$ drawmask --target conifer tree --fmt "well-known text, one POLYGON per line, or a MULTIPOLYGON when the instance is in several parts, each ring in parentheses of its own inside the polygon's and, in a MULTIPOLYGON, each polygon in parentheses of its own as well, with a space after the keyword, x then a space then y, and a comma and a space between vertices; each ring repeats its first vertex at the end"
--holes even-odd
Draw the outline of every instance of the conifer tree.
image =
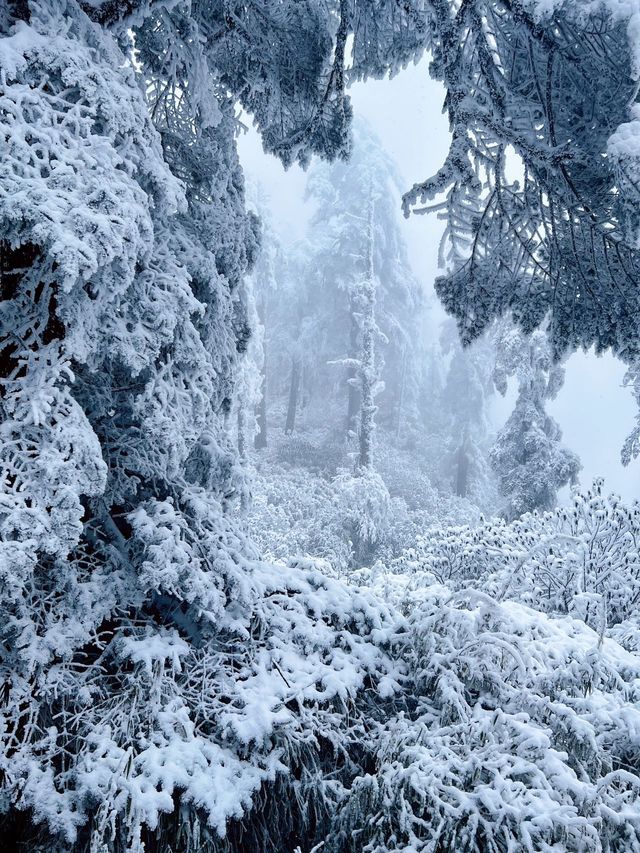
MULTIPOLYGON (((480 507, 492 509, 493 479, 488 460, 488 444, 490 429, 488 406, 488 399, 492 391, 491 372, 494 354, 491 340, 487 337, 466 348, 460 345, 451 321, 443 323, 441 338, 443 352, 450 355, 449 366, 439 394, 426 404, 430 407, 437 407, 438 414, 428 413, 426 426, 440 432, 438 445, 444 450, 439 470, 450 492, 460 497, 471 499, 480 507)), ((437 384, 433 389, 437 394, 437 384)))
POLYGON ((605 0, 597 3, 568 0, 474 0, 460 6, 440 0, 430 3, 432 74, 444 83, 451 134, 450 152, 440 171, 405 194, 405 211, 435 209, 446 217, 449 267, 436 286, 445 307, 457 318, 464 341, 475 339, 497 317, 510 312, 526 334, 547 321, 554 357, 579 347, 613 350, 628 362, 638 356, 640 313, 638 230, 639 181, 637 79, 639 49, 636 4, 605 0))
POLYGON ((491 463, 498 477, 501 491, 508 502, 504 512, 509 519, 534 510, 549 510, 554 508, 558 490, 567 484, 574 483, 581 466, 577 456, 561 444, 562 434, 558 425, 545 409, 547 402, 555 397, 562 385, 564 374, 563 368, 553 362, 549 341, 544 331, 535 332, 528 338, 518 331, 505 325, 498 336, 496 368, 494 376, 498 390, 504 394, 507 386, 507 376, 515 374, 518 384, 518 394, 513 412, 498 435, 491 451, 491 463))
POLYGON ((314 318, 315 338, 307 345, 314 360, 314 373, 325 378, 327 374, 326 361, 346 364, 347 410, 346 423, 348 431, 353 431, 361 404, 361 385, 352 361, 360 358, 363 306, 362 299, 363 261, 371 252, 371 265, 376 284, 375 306, 376 323, 382 336, 378 340, 379 377, 381 381, 378 418, 389 431, 396 431, 398 411, 401 407, 408 413, 417 408, 417 363, 421 357, 419 326, 423 307, 423 296, 420 285, 411 271, 401 231, 398 224, 396 203, 398 180, 395 167, 370 129, 361 121, 355 123, 353 150, 349 161, 318 165, 309 175, 307 194, 316 207, 307 244, 308 261, 306 286, 311 294, 305 308, 314 318), (373 222, 369 222, 371 199, 373 203, 373 222))
MULTIPOLYGON (((1 276, 0 453, 1 670, 4 689, 1 717, 2 808, 9 810, 30 849, 142 850, 144 839, 165 848, 212 849, 232 818, 241 818, 260 789, 286 772, 281 757, 296 754, 293 745, 278 747, 297 728, 282 693, 297 683, 304 704, 303 670, 293 649, 310 614, 308 597, 297 598, 297 627, 265 628, 280 610, 268 592, 288 583, 281 572, 269 574, 233 518, 244 483, 229 429, 238 363, 250 336, 243 280, 258 250, 258 222, 245 210, 243 180, 236 153, 237 104, 251 112, 267 147, 287 162, 306 161, 313 152, 334 156, 347 154, 350 110, 344 79, 345 45, 353 33, 354 58, 364 76, 397 66, 422 49, 412 21, 392 4, 267 2, 259 3, 90 0, 21 0, 2 6, 0 16, 0 272, 1 276), (263 662, 276 635, 288 638, 287 662, 278 669, 263 662), (261 700, 270 710, 260 718, 253 691, 254 678, 262 679, 261 700), (376 48, 361 32, 376 14, 376 48)), ((289 581, 310 594, 315 583, 302 567, 289 581)), ((318 635, 326 662, 333 658, 326 640, 318 635)), ((254 850, 269 843, 256 829, 254 850)), ((354 695, 363 682, 359 675, 347 690, 354 695)), ((310 629, 303 656, 313 655, 310 629)), ((288 829, 278 821, 273 836, 288 829)))

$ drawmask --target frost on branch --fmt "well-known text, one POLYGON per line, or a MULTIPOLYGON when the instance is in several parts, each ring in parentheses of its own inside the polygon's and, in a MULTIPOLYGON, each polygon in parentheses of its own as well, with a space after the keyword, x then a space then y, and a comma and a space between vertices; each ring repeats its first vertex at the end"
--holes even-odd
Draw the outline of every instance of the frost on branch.
POLYGON ((405 197, 405 211, 439 209, 447 223, 448 269, 436 284, 446 308, 456 316, 464 340, 474 340, 494 318, 510 311, 528 335, 550 315, 550 335, 556 356, 579 346, 611 349, 628 361, 637 357, 640 308, 636 283, 639 271, 637 152, 632 146, 637 134, 637 86, 640 27, 636 2, 584 2, 576 0, 475 0, 461 5, 439 2, 432 4, 432 74, 444 82, 452 140, 447 161, 435 176, 415 186, 405 197))

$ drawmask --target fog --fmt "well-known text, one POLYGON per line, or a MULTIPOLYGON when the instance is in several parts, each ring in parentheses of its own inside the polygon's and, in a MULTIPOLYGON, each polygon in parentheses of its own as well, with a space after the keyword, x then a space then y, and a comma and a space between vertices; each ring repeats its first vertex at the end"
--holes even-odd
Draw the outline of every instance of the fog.
MULTIPOLYGON (((589 487, 594 477, 604 477, 606 488, 628 499, 640 498, 640 458, 625 467, 620 462, 620 449, 634 422, 636 407, 630 391, 623 384, 625 366, 612 355, 577 352, 571 355, 566 364, 565 382, 556 399, 549 402, 548 410, 561 427, 565 444, 579 455, 582 467, 579 477, 580 486, 589 487)), ((355 116, 361 116, 372 128, 395 163, 405 189, 434 173, 440 166, 447 152, 449 140, 447 119, 442 110, 444 91, 440 84, 429 77, 426 59, 389 79, 354 84, 350 91, 355 116)), ((304 200, 306 173, 297 164, 286 170, 276 158, 263 152, 259 136, 251 126, 249 117, 243 116, 247 130, 239 138, 240 158, 249 182, 261 184, 269 198, 269 207, 279 232, 290 245, 303 238, 308 227, 313 203, 304 200)), ((443 227, 435 215, 403 217, 399 209, 398 215, 413 271, 420 281, 429 300, 424 331, 426 337, 439 335, 438 328, 445 314, 432 287, 438 272, 438 250, 443 227)), ((493 429, 499 430, 513 407, 515 392, 512 383, 505 398, 495 395, 490 404, 493 429)), ((569 489, 563 489, 559 498, 566 498, 569 489)))

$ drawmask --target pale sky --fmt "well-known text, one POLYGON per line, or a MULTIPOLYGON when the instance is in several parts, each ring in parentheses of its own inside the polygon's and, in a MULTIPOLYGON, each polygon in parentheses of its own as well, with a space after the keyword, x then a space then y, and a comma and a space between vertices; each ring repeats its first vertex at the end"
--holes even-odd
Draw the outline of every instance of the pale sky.
MULTIPOLYGON (((630 391, 622 387, 624 366, 610 355, 599 357, 577 353, 567 363, 565 386, 548 408, 563 430, 565 444, 580 456, 583 465, 581 484, 588 487, 595 476, 605 476, 607 491, 614 491, 627 499, 640 498, 640 459, 625 468, 620 464, 620 447, 633 426, 636 407, 630 391)), ((441 165, 448 148, 448 123, 442 112, 444 89, 429 78, 426 60, 415 66, 411 66, 392 79, 356 84, 351 90, 354 113, 365 118, 395 161, 406 188, 432 175, 441 165)), ((257 134, 251 130, 239 140, 240 156, 248 177, 259 180, 271 199, 271 206, 281 232, 289 236, 292 242, 304 235, 309 211, 303 200, 305 174, 298 166, 285 171, 275 158, 264 154, 257 134)), ((428 293, 433 294, 433 282, 438 271, 437 256, 442 224, 433 216, 412 216, 406 221, 398 211, 414 271, 428 293)), ((505 402, 497 398, 493 409, 497 427, 508 415, 514 398, 510 395, 505 402)), ((434 326, 443 315, 433 295, 434 308, 431 317, 434 326)))

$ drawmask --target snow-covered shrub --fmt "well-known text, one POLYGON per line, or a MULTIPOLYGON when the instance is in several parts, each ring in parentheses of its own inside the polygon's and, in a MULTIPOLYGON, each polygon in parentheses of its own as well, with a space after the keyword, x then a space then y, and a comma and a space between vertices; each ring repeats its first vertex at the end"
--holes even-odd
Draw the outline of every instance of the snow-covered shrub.
POLYGON ((388 493, 380 477, 373 472, 365 472, 359 477, 343 470, 330 481, 305 469, 271 464, 254 479, 253 501, 248 514, 249 528, 253 539, 266 555, 278 559, 285 559, 293 555, 305 555, 325 559, 337 569, 343 570, 370 562, 379 546, 386 540, 391 504, 388 493))
POLYGON ((378 473, 368 467, 355 473, 344 470, 339 472, 331 483, 336 501, 336 509, 340 525, 352 547, 355 565, 369 564, 375 553, 376 546, 386 538, 390 511, 390 500, 389 493, 384 482, 378 473))
POLYGON ((322 431, 318 430, 311 430, 286 436, 280 434, 274 429, 274 434, 280 439, 275 441, 274 457, 277 462, 305 468, 329 476, 334 476, 339 468, 348 461, 347 450, 344 440, 340 441, 333 430, 322 431))
POLYGON ((515 598, 544 612, 572 613, 598 630, 605 629, 636 616, 640 600, 640 504, 625 505, 617 496, 605 494, 603 481, 597 480, 587 493, 574 491, 570 503, 551 512, 528 514, 510 523, 499 520, 489 520, 478 526, 434 529, 423 535, 415 547, 407 550, 392 567, 395 572, 428 571, 440 582, 458 587, 471 583, 501 598, 515 598))
POLYGON ((397 583, 380 575, 372 580, 376 589, 406 610, 405 641, 408 691, 400 714, 371 723, 368 737, 377 744, 375 765, 354 781, 336 815, 322 849, 336 853, 386 853, 392 851, 479 853, 550 853, 558 850, 587 853, 639 851, 640 843, 640 659, 571 617, 552 618, 513 602, 500 603, 473 588, 453 593, 446 587, 423 584, 424 578, 395 576, 397 583))
MULTIPOLYGON (((20 805, 31 807, 35 823, 44 823, 42 837, 34 833, 30 850, 67 850, 74 845, 96 849, 139 849, 142 842, 155 845, 173 823, 174 796, 183 803, 184 836, 197 825, 197 842, 179 849, 224 850, 228 822, 239 821, 271 796, 290 798, 291 825, 305 821, 295 810, 330 808, 340 792, 340 778, 331 772, 342 751, 364 726, 370 704, 386 700, 398 690, 402 667, 389 654, 397 626, 393 610, 371 594, 350 589, 330 578, 310 561, 275 566, 253 560, 237 578, 238 585, 219 600, 206 601, 200 624, 178 608, 160 629, 148 617, 125 631, 105 622, 73 665, 58 664, 50 669, 46 689, 63 692, 66 698, 40 735, 43 765, 28 760, 29 750, 13 735, 3 765, 6 783, 20 780, 20 805), (205 629, 208 623, 218 625, 214 639, 205 629), (61 758, 73 754, 72 764, 61 758), (73 681, 73 695, 65 689, 73 681)), ((150 560, 155 550, 165 553, 166 573, 174 572, 179 561, 215 553, 203 528, 196 540, 176 528, 176 518, 168 508, 154 521, 140 518, 150 560)), ((254 834, 256 850, 285 829, 282 809, 278 826, 270 827, 249 820, 244 834, 254 834)), ((22 713, 5 713, 6 733, 16 732, 22 713)), ((226 559, 231 550, 218 548, 216 560, 226 559)), ((162 596, 156 595, 156 608, 163 608, 162 596)), ((38 721, 26 711, 25 720, 38 721)))
POLYGON ((272 463, 256 472, 252 480, 252 498, 247 517, 248 527, 252 538, 263 554, 278 560, 286 560, 292 555, 306 555, 327 560, 335 568, 344 570, 351 565, 353 556, 351 544, 345 534, 336 505, 336 498, 331 482, 304 469, 272 463))

